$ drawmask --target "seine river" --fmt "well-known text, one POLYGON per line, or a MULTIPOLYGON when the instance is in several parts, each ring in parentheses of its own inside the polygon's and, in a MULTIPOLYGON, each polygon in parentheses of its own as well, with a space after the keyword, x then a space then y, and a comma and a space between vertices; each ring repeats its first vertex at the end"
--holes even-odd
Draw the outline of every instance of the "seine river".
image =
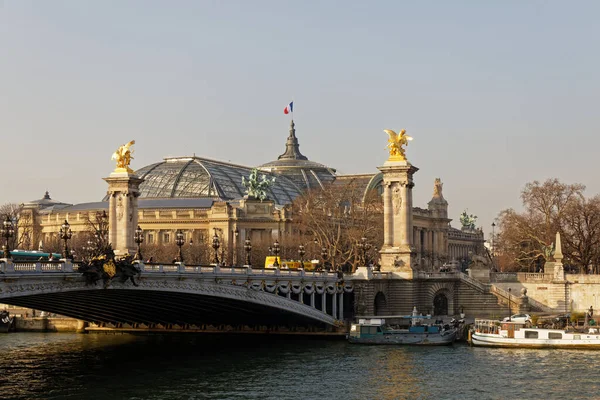
POLYGON ((163 335, 143 336, 128 335, 11 333, 0 335, 0 399, 307 399, 547 399, 600 398, 600 352, 588 351, 492 349, 472 348, 462 344, 436 348, 349 345, 344 340, 334 340, 257 336, 163 335))

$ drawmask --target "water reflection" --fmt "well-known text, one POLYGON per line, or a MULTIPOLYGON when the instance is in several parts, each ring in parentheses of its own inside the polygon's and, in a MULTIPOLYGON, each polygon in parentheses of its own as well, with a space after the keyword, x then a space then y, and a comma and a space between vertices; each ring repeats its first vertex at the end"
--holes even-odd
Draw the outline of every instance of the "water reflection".
POLYGON ((0 397, 24 399, 48 398, 129 399, 319 399, 325 397, 335 399, 405 399, 433 398, 488 399, 555 397, 583 397, 600 389, 593 372, 598 352, 558 350, 481 349, 459 345, 430 348, 391 346, 370 346, 350 345, 343 341, 330 341, 262 336, 221 336, 195 335, 161 336, 48 334, 22 334, 0 335, 0 397))

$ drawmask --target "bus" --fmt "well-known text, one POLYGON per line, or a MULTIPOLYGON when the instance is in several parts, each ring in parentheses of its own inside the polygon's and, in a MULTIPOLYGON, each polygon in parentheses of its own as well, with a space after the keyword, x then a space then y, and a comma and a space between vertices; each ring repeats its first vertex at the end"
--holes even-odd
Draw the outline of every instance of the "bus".
MULTIPOLYGON (((279 268, 284 269, 290 269, 295 270, 301 267, 302 265, 300 261, 286 260, 281 260, 281 257, 278 256, 277 259, 279 266, 279 268)), ((273 268, 275 262, 276 256, 267 256, 265 260, 265 268, 273 268)), ((317 265, 310 261, 304 261, 304 271, 314 271, 317 265)))
POLYGON ((48 261, 50 254, 52 254, 54 260, 58 261, 63 256, 59 253, 51 253, 40 251, 20 250, 16 249, 10 251, 11 257, 14 261, 25 261, 34 262, 42 260, 43 261, 48 261))

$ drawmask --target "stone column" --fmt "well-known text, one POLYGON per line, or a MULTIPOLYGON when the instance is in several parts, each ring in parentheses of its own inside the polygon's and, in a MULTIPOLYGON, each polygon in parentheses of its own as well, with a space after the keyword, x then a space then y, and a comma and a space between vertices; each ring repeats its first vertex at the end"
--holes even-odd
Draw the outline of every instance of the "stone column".
POLYGON ((342 291, 339 295, 339 300, 338 313, 339 315, 337 319, 339 320, 343 320, 344 318, 344 313, 343 304, 344 306, 343 299, 343 293, 344 295, 343 289, 342 291))
POLYGON ((327 291, 325 286, 322 296, 322 312, 325 313, 326 313, 326 299, 327 291))
POLYGON ((109 205, 109 240, 116 255, 133 254, 137 251, 137 247, 134 242, 134 233, 138 223, 138 205, 139 185, 144 181, 132 172, 113 172, 110 176, 103 179, 108 183, 109 205))
POLYGON ((385 272, 392 272, 392 278, 412 279, 413 274, 413 264, 416 253, 413 245, 412 196, 413 174, 419 170, 406 161, 392 161, 388 160, 378 169, 383 172, 384 198, 384 245, 381 250, 381 270, 385 272))
POLYGON ((392 246, 393 234, 393 212, 392 199, 391 184, 384 184, 384 242, 383 246, 384 248, 392 246))

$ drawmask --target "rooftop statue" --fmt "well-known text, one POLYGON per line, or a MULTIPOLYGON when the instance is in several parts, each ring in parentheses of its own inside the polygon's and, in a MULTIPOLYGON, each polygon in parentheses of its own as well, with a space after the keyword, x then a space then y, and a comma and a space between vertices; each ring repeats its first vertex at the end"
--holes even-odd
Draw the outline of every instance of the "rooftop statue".
POLYGON ((388 145, 385 147, 389 149, 390 160, 399 161, 406 161, 405 150, 403 146, 407 146, 409 141, 413 140, 412 136, 406 135, 406 131, 407 130, 403 129, 398 133, 392 130, 384 130, 388 135, 388 145))
POLYGON ((248 196, 248 198, 254 198, 259 199, 262 201, 267 198, 267 190, 275 181, 275 177, 269 180, 264 173, 259 181, 258 174, 258 169, 253 169, 247 181, 244 176, 242 179, 242 184, 246 189, 246 193, 248 196))
POLYGON ((117 160, 115 172, 134 172, 129 167, 130 163, 132 159, 133 149, 129 148, 136 143, 134 139, 126 144, 120 146, 112 155, 111 160, 117 160))
POLYGON ((475 230, 475 224, 477 217, 477 216, 472 215, 468 215, 466 209, 460 216, 460 221, 462 225, 462 229, 465 230, 475 230))
POLYGON ((442 183, 440 178, 435 178, 434 185, 433 197, 436 197, 443 198, 442 190, 443 186, 443 183, 442 183))

